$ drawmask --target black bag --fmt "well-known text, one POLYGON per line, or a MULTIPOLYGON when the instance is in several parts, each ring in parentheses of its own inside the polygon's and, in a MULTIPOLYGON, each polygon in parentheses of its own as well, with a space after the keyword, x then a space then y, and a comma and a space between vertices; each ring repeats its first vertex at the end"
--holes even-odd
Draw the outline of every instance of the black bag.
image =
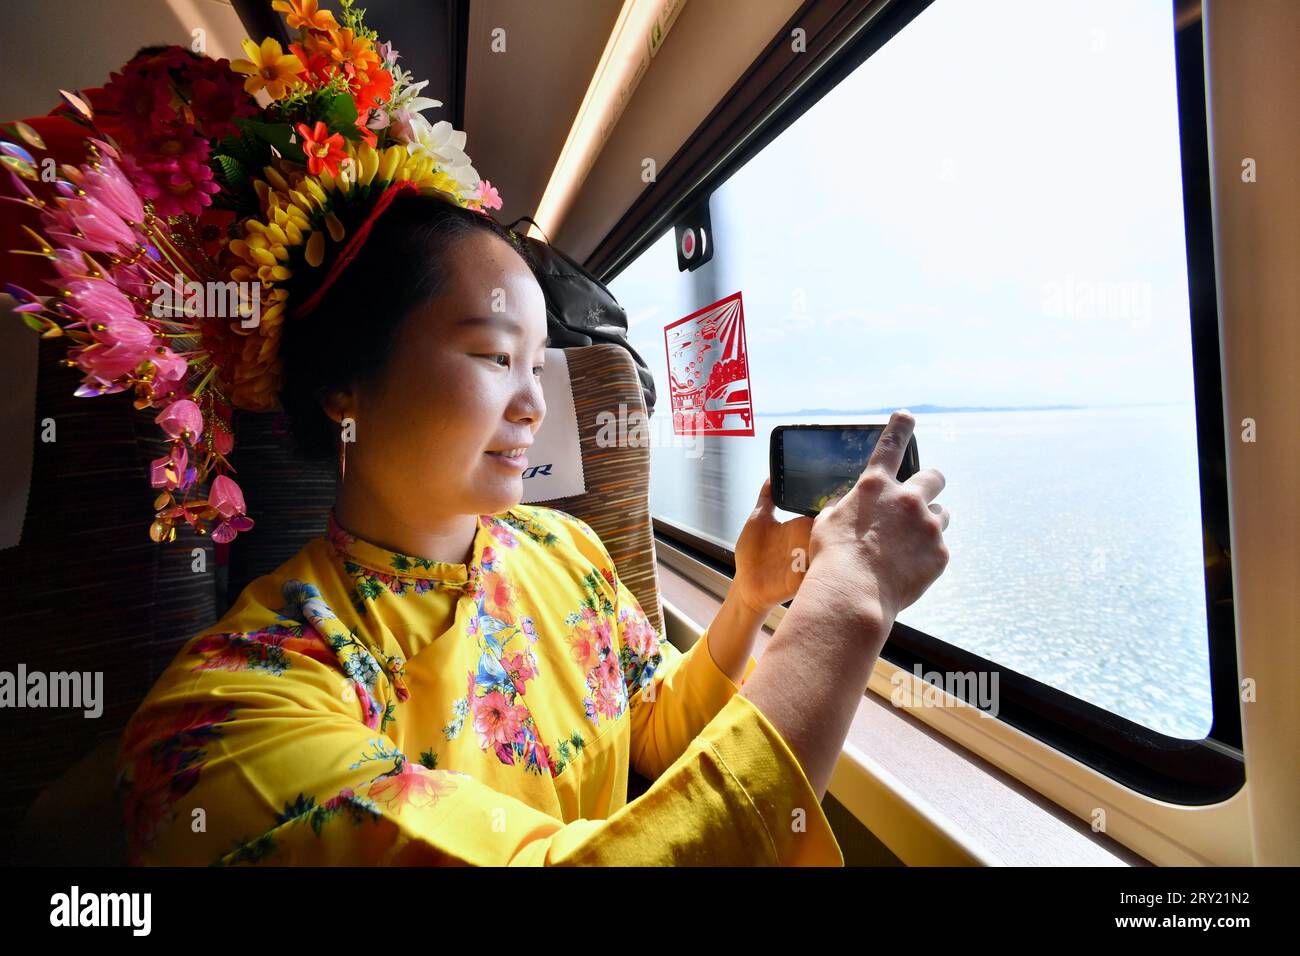
MULTIPOLYGON (((647 415, 653 415, 656 394, 654 380, 647 364, 629 343, 627 314, 604 285, 567 255, 550 244, 520 233, 520 239, 527 244, 537 263, 537 277, 545 295, 548 317, 548 333, 554 348, 574 348, 600 343, 618 344, 629 352, 636 363, 645 398, 647 415)), ((510 230, 523 221, 536 225, 532 217, 522 216, 509 225, 510 230)))

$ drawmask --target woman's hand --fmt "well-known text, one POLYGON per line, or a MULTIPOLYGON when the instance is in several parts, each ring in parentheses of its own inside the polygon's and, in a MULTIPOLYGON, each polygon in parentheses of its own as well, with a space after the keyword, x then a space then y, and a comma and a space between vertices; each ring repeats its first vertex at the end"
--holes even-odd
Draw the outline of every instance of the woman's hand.
POLYGON ((949 555, 943 536, 950 520, 947 509, 933 501, 946 484, 943 475, 934 468, 923 469, 901 484, 895 478, 916 422, 908 411, 895 412, 878 441, 865 470, 847 493, 820 511, 814 523, 808 546, 809 573, 832 593, 852 594, 860 601, 879 601, 879 610, 890 623, 898 613, 918 599, 947 566, 949 555))
POLYGON ((752 610, 765 616, 775 606, 793 598, 797 593, 811 559, 809 551, 813 517, 801 516, 782 523, 776 519, 769 479, 765 480, 759 494, 756 507, 744 526, 735 547, 736 572, 732 587, 738 598, 752 610))

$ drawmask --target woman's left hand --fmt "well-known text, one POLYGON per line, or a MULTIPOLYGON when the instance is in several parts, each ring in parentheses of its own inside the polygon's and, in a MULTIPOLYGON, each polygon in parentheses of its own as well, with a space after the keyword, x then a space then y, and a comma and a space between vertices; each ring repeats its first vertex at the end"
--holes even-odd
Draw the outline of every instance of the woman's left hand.
POLYGON ((776 520, 769 478, 763 483, 756 507, 744 526, 735 546, 736 570, 733 585, 737 595, 751 610, 765 615, 775 606, 793 598, 798 591, 808 565, 809 538, 814 520, 811 516, 802 516, 783 522, 776 520))

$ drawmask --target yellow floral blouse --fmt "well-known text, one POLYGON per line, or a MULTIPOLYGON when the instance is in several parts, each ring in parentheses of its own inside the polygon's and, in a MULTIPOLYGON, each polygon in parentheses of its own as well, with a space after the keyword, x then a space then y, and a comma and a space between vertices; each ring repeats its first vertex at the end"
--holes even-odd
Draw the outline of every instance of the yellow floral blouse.
POLYGON ((350 535, 330 512, 324 532, 278 569, 251 582, 220 622, 188 641, 133 715, 122 740, 117 769, 133 864, 647 865, 674 864, 843 865, 843 857, 812 788, 779 732, 716 665, 703 638, 684 654, 658 638, 594 531, 582 520, 551 508, 520 505, 499 515, 480 515, 470 565, 438 562, 388 551, 350 535), (629 766, 653 782, 645 794, 627 802, 629 766))

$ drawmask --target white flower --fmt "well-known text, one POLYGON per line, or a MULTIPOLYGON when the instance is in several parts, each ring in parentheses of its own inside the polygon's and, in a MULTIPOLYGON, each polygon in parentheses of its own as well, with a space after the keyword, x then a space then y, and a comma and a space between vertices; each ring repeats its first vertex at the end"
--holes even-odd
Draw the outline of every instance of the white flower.
POLYGON ((401 91, 388 105, 390 112, 404 108, 409 110, 413 113, 418 113, 426 109, 443 105, 441 101, 416 95, 430 82, 426 80, 404 87, 401 91))
POLYGON ((464 150, 467 134, 454 128, 450 122, 442 121, 432 124, 417 112, 410 115, 410 127, 415 140, 407 143, 408 154, 413 154, 420 151, 432 156, 438 168, 461 185, 463 193, 475 190, 480 180, 464 150))

